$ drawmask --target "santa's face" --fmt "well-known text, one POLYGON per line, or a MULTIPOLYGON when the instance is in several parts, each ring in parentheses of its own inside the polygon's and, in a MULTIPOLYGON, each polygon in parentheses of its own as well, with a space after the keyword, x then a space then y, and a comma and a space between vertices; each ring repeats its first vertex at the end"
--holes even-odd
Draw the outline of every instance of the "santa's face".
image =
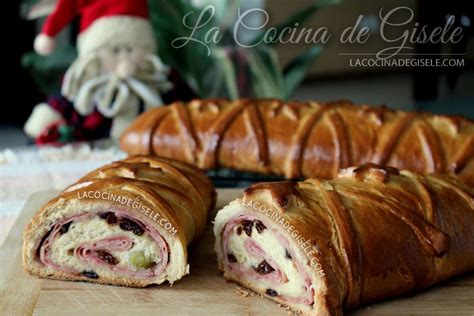
POLYGON ((146 57, 154 53, 149 48, 137 46, 133 47, 131 45, 123 44, 115 44, 113 45, 106 45, 98 49, 97 53, 100 60, 101 68, 101 73, 115 73, 119 78, 124 79, 136 76, 137 74, 151 71, 150 64, 146 62, 146 57))
POLYGON ((133 47, 125 44, 115 44, 113 45, 104 45, 87 55, 80 55, 76 61, 72 64, 66 73, 62 88, 62 94, 74 103, 75 109, 82 115, 88 115, 96 109, 105 116, 111 118, 126 111, 134 115, 138 112, 140 102, 147 108, 161 105, 162 101, 160 96, 161 92, 167 91, 171 86, 167 79, 168 70, 150 48, 137 45, 133 47))

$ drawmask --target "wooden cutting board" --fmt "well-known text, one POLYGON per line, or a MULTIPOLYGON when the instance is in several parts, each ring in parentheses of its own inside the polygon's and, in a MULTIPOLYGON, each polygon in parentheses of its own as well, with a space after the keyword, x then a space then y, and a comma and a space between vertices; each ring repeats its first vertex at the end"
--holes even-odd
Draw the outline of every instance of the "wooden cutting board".
MULTIPOLYGON (((42 315, 68 315, 101 314, 128 315, 133 314, 144 315, 148 314, 159 315, 288 315, 287 311, 269 300, 256 296, 243 297, 237 293, 237 286, 224 280, 218 272, 213 247, 214 240, 210 224, 201 240, 192 250, 190 260, 191 274, 171 286, 165 284, 144 289, 133 289, 121 287, 40 279, 29 275, 22 269, 21 260, 22 230, 37 209, 58 192, 46 192, 33 195, 29 200, 4 244, 0 249, 0 314, 11 315, 37 314, 42 315)), ((367 306, 351 313, 351 315, 474 315, 474 274, 464 276, 412 296, 367 306)), ((242 190, 234 189, 221 189, 219 193, 218 207, 221 207, 240 194, 242 190)))

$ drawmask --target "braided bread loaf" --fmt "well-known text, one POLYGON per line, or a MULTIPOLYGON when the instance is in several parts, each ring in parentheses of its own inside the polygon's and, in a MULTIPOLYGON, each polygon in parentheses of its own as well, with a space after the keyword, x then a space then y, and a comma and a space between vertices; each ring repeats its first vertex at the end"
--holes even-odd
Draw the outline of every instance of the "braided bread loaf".
POLYGON ((126 131, 121 138, 121 147, 130 154, 154 154, 191 163, 205 169, 224 167, 247 171, 283 175, 288 178, 309 177, 334 178, 340 168, 371 162, 424 173, 436 172, 458 174, 466 183, 474 184, 474 123, 466 119, 422 113, 394 111, 381 107, 356 106, 348 102, 327 103, 309 102, 294 102, 286 103, 275 100, 241 100, 233 102, 224 100, 195 100, 187 104, 178 102, 166 107, 151 110, 141 115, 126 131))
POLYGON ((331 180, 309 179, 303 182, 280 182, 255 184, 245 191, 244 195, 219 211, 216 217, 214 229, 219 266, 225 277, 295 310, 312 315, 341 315, 343 310, 421 289, 451 277, 474 269, 474 189, 451 177, 440 175, 422 175, 387 167, 368 164, 360 167, 347 169, 339 178, 331 180))
POLYGON ((203 172, 193 166, 163 158, 135 156, 102 167, 90 173, 68 188, 38 211, 26 229, 24 235, 23 260, 26 270, 36 276, 58 279, 85 281, 137 287, 142 287, 152 284, 159 284, 167 280, 172 283, 190 271, 187 262, 187 246, 201 235, 206 225, 208 211, 215 205, 215 192, 212 183, 203 172))

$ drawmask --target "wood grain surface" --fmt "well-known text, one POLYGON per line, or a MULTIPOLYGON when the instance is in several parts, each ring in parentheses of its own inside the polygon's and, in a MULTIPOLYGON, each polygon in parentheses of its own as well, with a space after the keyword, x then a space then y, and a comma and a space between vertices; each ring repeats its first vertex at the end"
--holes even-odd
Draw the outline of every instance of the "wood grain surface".
MULTIPOLYGON (((213 249, 214 240, 210 223, 204 235, 191 251, 191 274, 171 286, 164 284, 143 289, 136 289, 84 283, 38 279, 27 274, 21 264, 22 230, 37 209, 58 193, 49 191, 32 195, 0 250, 0 314, 5 315, 89 315, 93 314, 108 315, 273 315, 287 315, 289 312, 266 299, 251 295, 244 297, 238 294, 238 287, 234 284, 226 282, 219 274, 213 249)), ((427 290, 405 297, 363 307, 349 315, 474 315, 474 275, 471 273, 427 290)), ((240 189, 219 189, 218 209, 240 194, 240 189)))

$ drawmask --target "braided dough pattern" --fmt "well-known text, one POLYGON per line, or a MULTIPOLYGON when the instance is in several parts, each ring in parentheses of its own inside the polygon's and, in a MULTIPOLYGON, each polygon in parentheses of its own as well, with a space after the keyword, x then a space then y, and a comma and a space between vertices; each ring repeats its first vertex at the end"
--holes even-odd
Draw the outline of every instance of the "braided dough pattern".
POLYGON ((121 138, 122 149, 131 154, 153 154, 185 161, 204 169, 224 167, 245 171, 283 175, 287 178, 310 177, 334 178, 339 169, 370 162, 423 173, 435 172, 456 174, 467 183, 474 184, 474 125, 472 121, 459 117, 445 116, 422 113, 395 111, 382 107, 357 106, 347 101, 329 103, 309 102, 294 102, 286 103, 276 100, 247 100, 231 101, 217 99, 213 100, 194 100, 187 104, 178 102, 166 107, 151 110, 141 115, 127 130, 121 138))

